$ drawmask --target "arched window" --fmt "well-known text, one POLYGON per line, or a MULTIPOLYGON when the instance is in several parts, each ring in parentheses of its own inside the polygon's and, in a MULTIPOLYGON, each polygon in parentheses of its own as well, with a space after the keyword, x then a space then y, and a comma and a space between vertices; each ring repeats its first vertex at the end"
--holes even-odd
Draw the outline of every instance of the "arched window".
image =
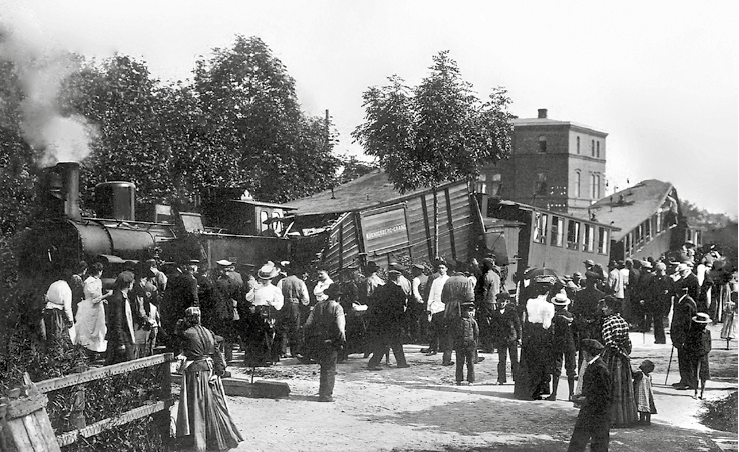
POLYGON ((581 197, 581 175, 580 171, 576 171, 575 176, 575 185, 574 189, 575 191, 574 195, 576 199, 581 197))
POLYGON ((591 199, 596 199, 596 176, 595 174, 591 174, 591 199))
POLYGON ((599 158, 600 158, 600 141, 597 141, 596 144, 596 157, 599 158))
POLYGON ((595 140, 591 140, 591 156, 595 157, 595 140))
POLYGON ((539 145, 539 152, 547 152, 547 143, 546 136, 544 135, 540 135, 538 139, 539 145))
POLYGON ((579 154, 580 154, 581 146, 581 140, 579 136, 577 136, 576 139, 576 153, 579 154))

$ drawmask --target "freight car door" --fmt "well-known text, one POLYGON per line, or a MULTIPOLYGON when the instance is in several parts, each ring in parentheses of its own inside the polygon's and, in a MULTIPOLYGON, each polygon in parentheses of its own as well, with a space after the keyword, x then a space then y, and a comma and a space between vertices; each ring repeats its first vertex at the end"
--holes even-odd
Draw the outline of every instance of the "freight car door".
POLYGON ((402 249, 410 247, 410 242, 405 208, 405 204, 394 205, 372 210, 364 211, 360 213, 361 228, 364 245, 364 251, 369 256, 381 256, 402 249))

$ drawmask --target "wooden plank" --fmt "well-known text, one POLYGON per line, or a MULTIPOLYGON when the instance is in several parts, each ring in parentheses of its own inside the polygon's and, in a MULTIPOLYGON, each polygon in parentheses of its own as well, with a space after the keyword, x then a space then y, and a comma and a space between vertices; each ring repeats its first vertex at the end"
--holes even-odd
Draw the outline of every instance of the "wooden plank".
POLYGON ((139 419, 169 408, 175 402, 171 399, 164 401, 160 401, 153 404, 139 407, 128 411, 114 418, 105 419, 81 429, 68 432, 57 436, 57 441, 60 446, 65 446, 74 443, 77 439, 78 435, 88 438, 102 432, 125 424, 134 420, 139 419))
POLYGON ((35 414, 36 420, 37 420, 41 437, 45 440, 47 449, 45 450, 54 451, 60 451, 60 448, 56 439, 56 437, 50 422, 46 409, 39 410, 35 414))
POLYGON ((10 435, 18 451, 33 451, 33 447, 28 436, 28 433, 21 418, 7 421, 7 427, 10 432, 10 435))
POLYGON ((433 243, 432 234, 430 230, 430 226, 428 209, 426 201, 426 194, 420 197, 421 204, 423 220, 424 224, 426 240, 427 244, 429 261, 433 261, 435 257, 433 251, 433 243))
POLYGON ((452 207, 451 205, 449 189, 448 188, 444 190, 444 195, 446 203, 447 221, 448 221, 447 228, 448 226, 450 244, 452 256, 456 261, 457 258, 457 252, 455 243, 454 230, 454 220, 452 214, 452 207))
POLYGON ((45 442, 41 436, 38 426, 36 418, 34 415, 28 415, 20 418, 26 430, 29 441, 31 445, 30 451, 39 452, 51 452, 47 451, 45 442))
POLYGON ((37 388, 40 392, 44 393, 87 382, 140 369, 155 366, 162 363, 173 361, 173 353, 167 353, 160 355, 155 355, 134 360, 112 365, 89 370, 82 373, 74 374, 47 380, 36 383, 37 388))

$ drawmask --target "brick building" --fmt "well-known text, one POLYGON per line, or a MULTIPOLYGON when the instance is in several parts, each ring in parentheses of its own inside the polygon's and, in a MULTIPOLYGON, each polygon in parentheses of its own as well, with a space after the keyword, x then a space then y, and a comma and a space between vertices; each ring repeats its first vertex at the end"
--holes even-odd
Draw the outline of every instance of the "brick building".
POLYGON ((546 109, 539 109, 537 118, 521 118, 513 120, 514 128, 513 150, 510 158, 485 167, 482 171, 478 186, 491 196, 514 201, 550 210, 582 215, 587 215, 587 207, 605 195, 606 133, 574 122, 548 119, 546 109))

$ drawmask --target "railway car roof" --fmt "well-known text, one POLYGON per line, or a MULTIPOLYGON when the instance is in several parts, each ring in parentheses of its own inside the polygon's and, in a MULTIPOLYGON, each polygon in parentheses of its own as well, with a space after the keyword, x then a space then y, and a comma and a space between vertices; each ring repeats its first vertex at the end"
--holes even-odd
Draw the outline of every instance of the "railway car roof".
MULTIPOLYGON (((621 229, 613 234, 612 239, 618 241, 640 224, 649 218, 670 202, 667 198, 673 189, 673 184, 653 179, 649 179, 599 200, 588 208, 595 214, 598 221, 604 223, 612 223, 621 229), (623 194, 623 201, 619 200, 623 194)), ((680 203, 675 195, 674 203, 680 203)))
MULTIPOLYGON (((390 202, 398 202, 424 192, 430 192, 429 188, 423 188, 401 195, 394 187, 382 170, 375 170, 356 179, 336 187, 332 190, 327 190, 302 199, 291 201, 289 205, 298 209, 292 213, 298 216, 315 215, 358 211, 390 202)), ((441 185, 438 189, 463 182, 459 181, 441 185)))

